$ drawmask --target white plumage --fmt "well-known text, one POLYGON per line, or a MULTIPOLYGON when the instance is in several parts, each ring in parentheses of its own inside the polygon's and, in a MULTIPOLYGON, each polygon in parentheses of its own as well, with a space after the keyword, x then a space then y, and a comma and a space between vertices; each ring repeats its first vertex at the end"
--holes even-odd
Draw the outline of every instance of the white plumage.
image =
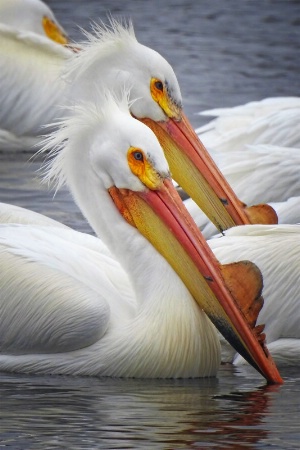
MULTIPOLYGON (((248 259, 256 263, 262 272, 264 281, 264 305, 258 319, 258 323, 264 323, 268 347, 278 366, 300 364, 299 307, 300 302, 298 281, 300 266, 300 226, 294 225, 264 226, 258 225, 235 227, 226 231, 225 236, 209 240, 208 243, 219 261, 224 264, 226 263, 248 259)), ((100 240, 92 236, 74 231, 64 226, 68 230, 52 228, 47 232, 44 227, 53 226, 52 220, 40 215, 31 217, 31 211, 16 208, 15 215, 6 216, 7 220, 25 223, 32 222, 43 226, 39 229, 33 228, 39 234, 42 248, 45 235, 47 239, 52 235, 54 240, 58 237, 64 243, 63 254, 71 243, 83 263, 79 271, 74 272, 76 278, 83 279, 85 284, 91 283, 94 290, 99 285, 97 276, 94 277, 89 264, 85 262, 93 254, 92 267, 96 273, 103 255, 107 255, 111 263, 118 265, 108 249, 100 240)), ((233 348, 221 336, 222 352, 222 360, 239 364, 245 361, 236 354, 233 348)), ((19 235, 19 239, 24 242, 28 241, 28 236, 32 231, 25 228, 27 235, 23 234, 24 230, 19 235)), ((68 263, 68 256, 64 255, 61 264, 66 260, 69 268, 74 269, 74 265, 68 263)), ((1 204, 0 212, 3 219, 3 208, 4 204, 1 204)), ((110 266, 108 273, 113 276, 113 272, 110 266)), ((56 248, 57 240, 55 246, 51 245, 52 251, 56 248)), ((116 277, 119 285, 121 277, 116 277)), ((15 241, 15 230, 13 229, 13 235, 15 241)), ((126 287, 126 277, 124 272, 124 278, 126 287)), ((11 205, 7 205, 9 212, 11 205)), ((14 244, 18 246, 18 241, 14 244)))
MULTIPOLYGON (((297 202, 296 198, 300 196, 300 186, 298 172, 300 165, 299 153, 300 141, 299 123, 300 115, 300 99, 296 97, 286 98, 272 98, 250 103, 232 108, 219 109, 203 112, 207 115, 217 115, 218 117, 202 127, 196 130, 200 138, 204 142, 221 171, 239 198, 247 204, 269 203, 276 210, 279 223, 300 223, 299 209, 293 206, 297 202), (287 201, 293 196, 293 200, 287 201)), ((196 207, 192 200, 188 200, 185 204, 207 239, 217 232, 216 228, 210 224, 202 213, 196 207)))
POLYGON ((275 97, 245 104, 230 108, 219 108, 201 112, 200 114, 206 116, 213 116, 217 117, 207 124, 195 130, 208 148, 217 151, 241 151, 246 145, 253 144, 267 144, 285 147, 300 147, 300 133, 299 129, 300 101, 299 97, 275 97))
POLYGON ((8 224, 10 223, 31 225, 48 226, 63 228, 69 228, 65 225, 59 222, 39 213, 14 205, 0 202, 0 223, 8 224))
POLYGON ((4 25, 9 26, 25 38, 26 38, 28 32, 30 33, 34 33, 41 36, 46 37, 55 41, 55 38, 63 40, 67 40, 67 36, 65 31, 61 25, 57 20, 52 10, 41 0, 0 0, 0 22, 4 25))
MULTIPOLYGON (((17 225, 1 225, 0 239, 1 249, 1 345, 0 370, 21 371, 32 373, 58 373, 121 376, 176 377, 215 375, 219 362, 219 344, 214 328, 193 299, 182 282, 169 265, 137 231, 125 221, 114 206, 106 189, 112 185, 140 190, 146 189, 125 164, 127 148, 133 146, 142 149, 162 177, 168 173, 168 167, 161 150, 150 130, 130 117, 128 112, 118 110, 111 100, 99 111, 94 108, 77 111, 77 119, 71 119, 55 140, 57 144, 69 136, 68 144, 58 153, 49 176, 59 177, 60 182, 67 182, 76 200, 96 230, 128 271, 129 276, 101 242, 96 251, 87 245, 79 233, 69 229, 49 226, 17 225)), ((85 241, 98 241, 90 236, 85 241)))
POLYGON ((64 83, 60 77, 64 63, 71 53, 71 51, 41 36, 28 33, 25 38, 22 33, 17 34, 6 26, 0 24, 0 99, 2 107, 0 113, 0 146, 6 150, 34 150, 33 146, 39 142, 37 135, 46 132, 41 127, 52 122, 58 113, 57 107, 61 103, 64 89, 64 83))
POLYGON ((168 82, 170 96, 180 104, 181 98, 178 83, 172 68, 163 57, 153 50, 138 43, 131 25, 126 28, 112 20, 110 28, 95 27, 94 34, 86 34, 87 40, 80 45, 80 52, 75 54, 70 49, 57 44, 48 39, 33 32, 23 32, 4 24, 0 24, 0 99, 1 103, 0 124, 0 143, 3 149, 32 150, 32 145, 40 141, 39 135, 45 134, 44 126, 53 123, 68 114, 64 107, 80 100, 93 100, 97 92, 107 88, 121 91, 130 88, 132 98, 137 99, 130 109, 136 117, 148 117, 154 120, 165 120, 165 115, 162 109, 153 99, 150 92, 150 82, 151 76, 168 82))
MULTIPOLYGON (((105 85, 114 88, 117 84, 122 88, 130 82, 132 85, 132 98, 138 96, 139 100, 133 103, 131 107, 132 112, 138 117, 144 117, 145 111, 145 105, 149 117, 156 121, 163 120, 165 116, 160 107, 150 97, 150 91, 145 89, 145 85, 139 84, 139 81, 143 80, 143 76, 150 66, 155 68, 153 75, 159 78, 164 78, 166 71, 171 78, 170 86, 173 86, 172 96, 180 102, 180 91, 174 74, 172 70, 160 56, 151 50, 139 45, 134 36, 132 28, 129 33, 119 26, 110 33, 98 30, 96 38, 90 36, 91 44, 87 45, 86 49, 89 53, 84 53, 81 55, 73 55, 70 50, 63 48, 49 42, 45 43, 34 36, 27 36, 27 43, 32 44, 35 51, 35 58, 38 57, 41 64, 36 66, 41 68, 41 72, 33 72, 33 78, 27 76, 29 84, 26 88, 28 90, 27 94, 33 89, 32 93, 41 99, 41 104, 34 105, 35 97, 32 104, 28 104, 28 97, 22 97, 17 113, 21 116, 2 117, 4 128, 0 134, 0 143, 2 138, 11 144, 12 149, 19 146, 19 136, 28 140, 30 147, 36 140, 34 136, 40 133, 41 125, 52 121, 58 114, 57 110, 64 116, 64 111, 57 109, 58 105, 62 103, 70 103, 70 98, 75 99, 74 92, 76 92, 76 98, 89 99, 93 97, 97 89, 95 84, 89 81, 94 80, 99 77, 105 85), (137 82, 133 82, 131 68, 132 59, 128 58, 133 50, 137 51, 137 54, 145 59, 149 64, 144 65, 141 78, 139 71, 135 72, 137 82), (49 79, 42 79, 45 73, 47 78, 49 73, 53 75, 53 91, 48 92, 49 98, 45 97, 42 88, 49 83, 49 79), (34 108, 32 117, 25 113, 30 106, 35 107, 43 112, 39 115, 34 115, 34 108), (39 80, 44 81, 44 85, 40 86, 35 85, 37 78, 34 77, 39 74, 39 80), (124 45, 122 58, 120 60, 120 45, 124 45), (118 62, 118 70, 115 74, 113 63, 118 62), (128 48, 128 52, 124 52, 124 48, 128 48), (44 72, 45 66, 49 68, 44 72), (11 130, 16 125, 18 128, 11 130), (37 122, 32 121, 35 117, 37 122), (118 41, 118 32, 120 38, 118 41)), ((55 339, 50 338, 47 333, 46 339, 48 347, 44 347, 43 338, 32 324, 38 324, 33 314, 32 322, 28 322, 28 326, 23 322, 18 325, 16 332, 20 329, 27 330, 30 336, 36 335, 37 349, 40 344, 45 351, 50 351, 54 348, 61 348, 67 351, 72 350, 77 346, 79 342, 83 345, 89 345, 96 338, 100 339, 102 335, 106 332, 106 326, 109 314, 106 303, 100 302, 97 296, 90 295, 89 289, 95 289, 95 287, 89 285, 89 278, 82 275, 84 280, 84 287, 77 286, 73 287, 73 275, 76 279, 76 275, 65 273, 61 269, 71 257, 70 255, 81 254, 77 247, 73 248, 69 248, 71 237, 60 240, 57 236, 58 230, 55 228, 50 237, 49 231, 51 228, 46 232, 47 238, 43 237, 44 229, 39 229, 23 227, 18 231, 25 241, 31 242, 26 232, 33 236, 38 246, 38 252, 31 248, 28 254, 28 249, 24 249, 24 253, 19 253, 22 244, 17 242, 16 245, 20 245, 16 250, 13 243, 16 230, 16 226, 10 227, 6 225, 3 229, 3 235, 6 243, 4 249, 10 249, 10 257, 5 261, 8 265, 7 270, 13 277, 13 269, 14 265, 20 256, 31 261, 36 260, 38 264, 38 268, 44 280, 44 265, 41 270, 38 262, 40 258, 45 264, 51 266, 45 270, 52 275, 52 268, 57 264, 56 255, 53 261, 50 250, 55 242, 61 242, 64 247, 66 245, 62 258, 62 263, 57 265, 60 269, 59 280, 58 284, 60 284, 60 277, 67 277, 68 290, 74 287, 74 295, 83 291, 83 295, 88 294, 87 308, 83 311, 82 322, 80 319, 77 326, 74 321, 74 327, 70 328, 70 338, 61 340, 60 330, 57 330, 57 334, 55 339), (91 329, 86 331, 81 327, 85 320, 91 321, 91 329), (45 250, 41 248, 41 241, 45 242, 45 250), (55 234, 55 241, 50 241, 55 234), (85 285, 88 287, 85 292, 85 285), (46 243, 49 238, 48 246, 46 243), (100 309, 97 307, 101 304, 100 309), (99 322, 101 325, 99 329, 99 322)), ((3 367, 12 370, 40 371, 82 373, 126 374, 136 372, 140 376, 139 368, 126 366, 124 359, 119 362, 120 366, 120 372, 117 365, 112 368, 102 369, 106 364, 99 369, 98 360, 96 362, 92 357, 87 368, 85 368, 86 358, 86 354, 83 350, 79 355, 79 357, 73 365, 73 358, 71 357, 72 362, 71 367, 69 358, 66 362, 59 359, 44 356, 40 358, 35 356, 33 362, 27 355, 16 360, 14 356, 6 358, 3 367)), ((4 76, 1 81, 1 87, 3 79, 4 83, 11 82, 16 83, 20 85, 21 80, 28 72, 33 63, 35 66, 37 60, 33 59, 29 66, 22 64, 19 66, 17 72, 21 79, 10 78, 10 73, 3 70, 4 76), (24 68, 25 72, 21 73, 24 68)), ((124 293, 124 298, 128 295, 129 303, 124 309, 125 313, 123 319, 130 310, 129 316, 131 316, 133 305, 131 288, 126 281, 121 286, 126 286, 124 293)), ((14 35, 12 40, 11 30, 4 27, 2 31, 7 46, 12 44, 13 40, 18 41, 18 47, 20 35, 18 38, 14 35)), ((25 350, 22 345, 26 346, 26 342, 30 341, 23 335, 19 341, 11 337, 8 332, 8 342, 14 342, 20 346, 21 351, 25 350)), ((162 370, 162 376, 175 376, 170 374, 178 362, 177 361, 167 367, 161 367, 157 370, 162 370)), ((7 97, 4 106, 10 108, 14 103, 14 95, 19 94, 10 92, 12 95, 7 97)), ((147 373, 151 372, 150 376, 158 376, 154 368, 150 369, 150 365, 145 368, 144 365, 141 370, 147 373)), ((79 237, 77 242, 83 243, 83 252, 89 252, 88 247, 85 243, 88 239, 79 237)), ((58 294, 52 291, 50 286, 43 286, 48 297, 49 290, 49 299, 52 294, 55 298, 58 294)), ((205 368, 203 373, 214 372, 216 365, 215 361, 217 356, 212 364, 208 363, 209 367, 208 372, 205 368)), ((64 313, 69 312, 73 305, 66 300, 66 309, 64 313)), ((97 259, 99 257, 98 250, 103 251, 102 244, 98 244, 100 248, 92 255, 97 259)), ((259 127, 252 127, 254 131, 252 134, 257 135, 257 130, 264 129, 259 127)), ((19 62, 21 53, 17 53, 13 58, 19 62)), ((22 271, 24 268, 24 275, 26 276, 27 266, 20 265, 22 271)), ((110 259, 110 252, 104 249, 105 256, 110 259)), ((81 314, 80 310, 76 310, 77 306, 75 306, 75 313, 77 317, 81 314)), ((118 319, 119 304, 117 300, 117 307, 115 313, 118 319)), ((32 292, 30 289, 27 293, 27 298, 31 298, 32 292)), ((110 271, 115 261, 108 264, 110 271)), ((91 252, 93 252, 93 237, 91 240, 91 252)), ((50 299, 50 303, 46 303, 47 308, 53 302, 50 299)), ((68 236, 75 232, 68 230, 68 236)), ((47 322, 46 329, 49 325, 51 331, 51 324, 47 322)), ((14 47, 9 56, 13 56, 14 47)), ((174 350, 173 345, 167 351, 174 350)), ((38 219, 30 217, 29 221, 38 219)), ((59 233, 63 233, 67 230, 60 230, 59 233)), ((275 158, 275 166, 279 166, 275 158)), ((37 298, 41 290, 37 290, 37 298)), ((113 315, 110 323, 114 323, 113 315)), ((213 347, 216 345, 212 337, 213 347)), ((184 370, 184 376, 188 373, 189 372, 184 370)), ((90 267, 88 261, 88 257, 86 266, 90 267)), ((123 279, 127 280, 126 273, 123 279)), ((189 359, 189 367, 191 367, 191 362, 189 359)), ((25 213, 25 221, 28 220, 25 213)), ((86 305, 84 299, 82 305, 86 305)), ((27 320, 26 315, 24 315, 25 321, 27 320)), ((260 199, 254 202, 263 201, 260 199)), ((242 196, 242 200, 247 200, 242 196)), ((8 278, 10 283, 12 278, 8 278)), ((177 292, 181 292, 178 287, 177 292)), ((115 359, 117 356, 113 352, 115 359)), ((176 376, 180 376, 176 371, 176 376)), ((268 132, 264 131, 267 136, 268 132)), ((20 221, 24 221, 23 217, 20 221)), ((77 270, 75 266, 75 274, 77 270)), ((52 276, 56 277, 56 273, 52 276)), ((196 326, 199 326, 198 321, 196 326)), ((262 151, 263 147, 259 149, 262 151)))
MULTIPOLYGON (((265 302, 258 319, 259 323, 264 323, 268 346, 273 357, 278 365, 300 365, 300 286, 299 282, 300 264, 300 225, 279 225, 275 226, 261 225, 238 226, 226 231, 224 236, 217 238, 208 241, 216 256, 223 264, 244 259, 249 259, 257 264, 262 272, 264 281, 264 288, 263 293, 265 302)), ((238 364, 244 361, 222 340, 222 359, 238 364)))
POLYGON ((196 198, 197 203, 201 208, 221 230, 237 224, 249 223, 248 216, 233 192, 215 166, 209 155, 203 147, 182 110, 182 100, 179 85, 173 69, 162 56, 153 50, 140 44, 136 39, 131 23, 126 28, 112 19, 109 27, 94 26, 93 34, 87 34, 87 40, 78 46, 79 51, 75 53, 35 34, 33 39, 27 44, 23 41, 19 42, 14 35, 5 34, 5 47, 11 47, 9 51, 4 51, 0 62, 3 66, 0 77, 0 101, 2 105, 2 115, 0 112, 0 145, 5 140, 4 147, 12 149, 24 149, 24 142, 32 151, 32 144, 40 142, 39 134, 47 132, 42 126, 51 123, 54 127, 61 117, 66 117, 72 113, 72 105, 81 101, 92 101, 97 93, 107 89, 121 93, 126 88, 130 88, 130 112, 138 119, 145 122, 155 133, 165 151, 173 176, 187 192, 193 192, 193 186, 202 186, 196 198), (194 171, 193 176, 185 176, 185 171, 177 169, 179 157, 181 166, 190 166, 189 171, 194 171), (181 149, 185 150, 185 157, 177 155, 181 149))
POLYGON ((53 110, 54 105, 58 105, 61 100, 62 90, 62 82, 60 78, 63 62, 72 52, 58 43, 67 43, 66 33, 56 19, 50 8, 40 0, 0 0, 0 99, 1 103, 0 120, 0 148, 6 150, 32 150, 38 142, 37 135, 42 132, 42 125, 52 122, 58 111, 53 110))
MULTIPOLYGON (((275 226, 257 225, 234 227, 226 231, 224 235, 207 241, 222 264, 246 258, 255 262, 262 272, 264 280, 264 296, 265 302, 258 319, 259 323, 265 323, 268 347, 278 365, 300 365, 300 344, 299 323, 300 305, 299 288, 300 252, 299 244, 300 225, 284 225, 300 223, 300 185, 299 181, 300 153, 300 135, 299 131, 300 107, 300 98, 273 98, 232 108, 208 111, 204 114, 219 116, 196 131, 209 149, 224 175, 240 198, 248 203, 268 202, 276 211, 281 225, 275 226)), ((208 239, 218 231, 206 218, 192 200, 188 199, 185 203, 199 227, 208 239)), ((222 359, 239 364, 244 361, 222 340, 222 359)))
MULTIPOLYGON (((26 211, 20 208, 11 208, 5 205, 2 205, 2 217, 6 217, 5 221, 36 224, 43 227, 41 229, 29 228, 29 232, 26 228, 18 230, 18 233, 20 237, 20 243, 13 238, 16 231, 13 227, 11 232, 11 241, 16 247, 18 253, 22 242, 29 242, 31 248, 31 239, 23 233, 32 233, 36 236, 40 236, 36 239, 38 251, 36 258, 39 260, 40 257, 42 261, 47 261, 49 248, 52 252, 56 242, 60 242, 62 251, 58 258, 56 253, 54 258, 55 264, 63 274, 67 273, 70 276, 74 276, 75 280, 79 277, 87 287, 97 291, 96 285, 99 287, 97 275, 92 275, 97 272, 97 266, 99 266, 96 259, 101 258, 105 255, 113 266, 116 264, 119 267, 115 260, 111 255, 110 251, 97 239, 90 236, 83 235, 67 228, 65 229, 58 229, 56 226, 56 222, 46 218, 37 214, 27 214, 26 211), (72 263, 68 265, 69 255, 70 254, 80 254, 80 259, 83 263, 84 269, 78 269, 77 265, 72 263), (43 233, 46 233, 45 243, 46 242, 53 237, 53 242, 46 246, 47 248, 46 256, 44 255, 43 244, 40 243, 44 241, 43 233), (91 266, 90 258, 90 254, 93 255, 93 263, 91 266), (55 230, 54 228, 45 229, 46 226, 51 227, 55 226, 55 230), (78 249, 74 251, 74 248, 80 248, 80 252, 78 249), (87 259, 85 263, 85 254, 87 259)), ((275 270, 278 266, 277 261, 277 254, 274 254, 270 244, 269 251, 269 259, 271 263, 264 267, 263 273, 264 277, 271 279, 273 273, 275 273, 274 266, 275 264, 275 270)), ((226 251, 227 259, 234 261, 242 259, 252 259, 256 261, 259 266, 260 260, 255 253, 255 251, 253 256, 250 250, 248 254, 246 250, 244 254, 241 252, 239 257, 235 257, 235 254, 230 252, 230 248, 225 245, 226 251)), ((78 130, 82 129, 82 125, 75 121, 73 125, 67 129, 67 134, 60 133, 59 137, 60 141, 66 139, 68 135, 78 134, 78 130)), ((270 342, 274 342, 269 337, 269 331, 273 325, 275 326, 275 330, 277 330, 276 324, 274 325, 273 316, 262 316, 259 322, 266 320, 267 322, 267 337, 270 342)), ((278 290, 269 289, 269 290, 265 296, 265 303, 269 309, 273 302, 278 290)), ((218 258, 220 253, 220 259, 226 259, 222 255, 222 250, 218 250, 218 246, 214 247, 217 241, 222 249, 223 242, 226 245, 226 239, 213 240, 211 244, 218 258)), ((127 280, 127 276, 123 273, 122 278, 124 281, 122 285, 127 293, 125 297, 130 299, 130 285, 127 280)), ((58 161, 58 170, 61 170, 64 159, 63 152, 58 161)), ((256 248, 256 253, 260 255, 262 244, 260 241, 256 248)), ((285 278, 280 279, 282 289, 284 289, 285 283, 285 278)), ((286 255, 288 255, 291 259, 295 253, 293 255, 289 255, 288 246, 286 246, 286 255)), ((294 294, 291 298, 293 302, 297 299, 294 294)), ((97 316, 97 312, 92 310, 91 314, 97 316)), ((61 181, 65 180, 66 174, 62 173, 63 177, 61 181)), ((102 236, 102 229, 97 232, 102 236)), ((130 308, 132 308, 132 301, 129 301, 130 308)), ((231 349, 230 354, 233 359, 233 352, 231 349)), ((76 154, 71 157, 76 160, 76 154)), ((279 333, 280 341, 282 342, 282 337, 279 333)), ((92 127, 88 126, 88 130, 91 131, 92 127)), ((81 174, 78 174, 78 178, 81 179, 81 174)), ((237 230, 243 230, 240 226, 237 230)), ((28 257, 27 253, 28 249, 24 254, 28 257)), ((28 299, 32 293, 28 293, 28 299)), ((57 370, 68 370, 70 369, 59 369, 57 370)), ((83 136, 88 136, 84 133, 83 131, 83 136)), ((82 152, 78 154, 82 157, 82 152)), ((282 359, 278 361, 282 364, 282 359)), ((235 230, 230 231, 234 234, 235 230)), ((51 344, 55 347, 56 343, 51 344)), ((284 239, 282 245, 284 248, 284 239)), ((238 232, 242 235, 242 231, 238 232)), ((12 250, 13 254, 16 250, 12 250)), ((49 265, 53 265, 52 261, 49 265)), ((50 273, 50 281, 52 277, 50 273)), ((119 279, 118 275, 115 279, 119 279)), ((79 288, 77 292, 81 292, 79 288)), ((79 333, 83 333, 81 329, 79 333)), ((275 339, 273 340, 278 341, 279 339, 275 339)), ((237 246, 237 253, 239 250, 237 246)), ((75 290, 78 289, 76 285, 75 290)), ((74 183, 76 181, 74 177, 74 183)))

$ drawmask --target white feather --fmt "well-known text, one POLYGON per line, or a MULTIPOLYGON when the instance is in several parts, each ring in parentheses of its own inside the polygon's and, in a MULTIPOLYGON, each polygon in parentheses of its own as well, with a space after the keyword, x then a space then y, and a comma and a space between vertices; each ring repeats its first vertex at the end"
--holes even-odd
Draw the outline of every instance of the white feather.
POLYGON ((163 57, 152 49, 142 45, 136 40, 131 22, 123 25, 111 18, 109 25, 94 25, 93 33, 85 33, 85 40, 77 45, 78 52, 72 52, 70 48, 65 48, 32 31, 23 32, 11 26, 0 24, 0 100, 1 104, 0 121, 0 143, 3 149, 32 150, 31 144, 38 144, 40 135, 45 133, 44 127, 57 122, 71 112, 65 106, 71 106, 81 100, 93 101, 97 91, 108 89, 118 93, 130 89, 130 98, 137 100, 130 105, 131 112, 138 118, 148 117, 156 121, 165 120, 165 113, 152 97, 150 90, 150 78, 157 78, 167 83, 170 96, 176 104, 181 105, 181 93, 173 69, 163 57))
MULTIPOLYGON (((235 227, 226 231, 224 236, 207 241, 222 264, 248 259, 255 263, 262 272, 264 283, 263 295, 264 299, 264 305, 258 317, 257 324, 264 324, 268 348, 278 365, 300 365, 300 292, 299 288, 300 258, 300 225, 250 225, 235 227)), ((229 360, 240 364, 242 359, 236 356, 234 351, 229 349, 227 343, 222 339, 222 355, 228 354, 229 360)))
MULTIPOLYGON (((46 226, 9 224, 0 226, 1 265, 4 269, 1 274, 1 341, 0 370, 40 373, 149 377, 189 377, 215 375, 219 364, 219 342, 214 328, 171 267, 137 230, 126 222, 113 205, 106 188, 112 185, 132 189, 145 189, 128 168, 127 151, 130 146, 142 148, 163 178, 168 175, 168 167, 162 151, 152 132, 122 109, 118 109, 112 96, 108 96, 97 109, 87 105, 76 108, 76 117, 66 119, 55 139, 56 146, 60 149, 50 166, 50 178, 58 177, 59 182, 66 182, 83 212, 105 243, 109 245, 114 257, 101 243, 93 245, 98 239, 91 236, 87 239, 67 228, 54 227, 45 219, 46 226), (82 124, 80 129, 73 125, 82 124)), ((19 217, 19 211, 12 212, 11 218, 19 217)))
MULTIPOLYGON (((297 97, 267 98, 258 102, 252 102, 232 108, 226 108, 204 111, 204 115, 214 115, 218 117, 202 127, 196 130, 200 138, 207 147, 219 168, 239 199, 250 206, 261 203, 268 203, 272 205, 278 214, 278 223, 300 223, 299 209, 295 206, 300 196, 300 188, 298 172, 300 164, 299 154, 300 144, 299 120, 300 116, 300 99, 297 97)), ((195 204, 189 199, 185 204, 207 239, 217 233, 216 228, 210 224, 201 212, 197 211, 195 204)))

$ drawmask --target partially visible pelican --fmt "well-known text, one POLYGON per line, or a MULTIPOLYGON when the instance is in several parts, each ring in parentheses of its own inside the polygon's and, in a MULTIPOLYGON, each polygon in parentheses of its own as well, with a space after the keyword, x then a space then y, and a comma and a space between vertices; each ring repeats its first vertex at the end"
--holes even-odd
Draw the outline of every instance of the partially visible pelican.
MULTIPOLYGON (((202 127, 196 130, 213 157, 222 173, 239 198, 243 199, 248 204, 263 202, 270 204, 277 213, 279 223, 300 223, 300 215, 298 207, 290 209, 300 195, 300 182, 298 174, 300 163, 300 134, 299 130, 300 110, 300 99, 296 97, 286 98, 272 98, 257 102, 253 102, 232 108, 211 110, 203 113, 209 115, 217 115, 218 117, 202 127)), ((207 239, 218 232, 216 227, 212 226, 190 198, 185 204, 207 239)))
MULTIPOLYGON (((300 201, 300 179, 299 175, 300 161, 300 148, 282 147, 264 144, 246 146, 239 151, 232 151, 212 152, 214 158, 217 162, 224 176, 233 188, 238 197, 243 198, 247 204, 256 203, 259 201, 267 203, 276 211, 279 223, 300 223, 300 211, 297 205, 300 201)), ((217 228, 209 222, 207 218, 193 201, 192 199, 187 199, 185 202, 187 208, 206 238, 209 238, 218 232, 217 228)))
POLYGON ((57 43, 62 44, 68 44, 68 38, 66 32, 56 18, 52 10, 41 0, 0 0, 0 24, 8 27, 20 39, 26 40, 33 33, 48 38, 57 43))
POLYGON ((196 129, 196 131, 207 147, 215 152, 239 151, 244 149, 247 145, 266 144, 284 147, 293 147, 300 148, 300 132, 299 128, 300 108, 300 97, 274 97, 248 103, 230 108, 219 108, 201 112, 200 114, 206 116, 214 116, 215 118, 207 124, 196 129))
POLYGON ((36 136, 42 132, 42 126, 71 113, 65 108, 80 100, 93 100, 97 91, 106 88, 116 91, 123 90, 125 85, 130 88, 131 99, 135 99, 130 108, 132 114, 145 123, 155 132, 165 152, 174 179, 194 198, 198 205, 220 230, 239 224, 250 223, 272 223, 278 220, 273 210, 268 207, 262 209, 254 207, 247 208, 236 196, 199 140, 182 110, 182 100, 179 85, 173 69, 162 56, 153 50, 140 44, 135 37, 132 24, 126 28, 112 19, 110 28, 95 27, 93 34, 87 34, 87 41, 79 45, 80 51, 75 54, 70 50, 49 42, 26 47, 24 43, 17 41, 8 33, 4 34, 1 42, 5 49, 0 60, 0 100, 2 107, 0 114, 1 137, 9 135, 9 147, 20 144, 23 148, 23 136, 31 143, 39 140, 36 136), (10 138, 13 133, 16 139, 10 138))
MULTIPOLYGON (((264 280, 264 305, 259 315, 259 322, 265 324, 266 340, 270 351, 277 364, 281 366, 292 365, 300 365, 300 280, 299 276, 300 270, 300 225, 253 225, 249 226, 235 227, 225 232, 225 236, 207 241, 217 257, 223 264, 244 259, 249 259, 257 264, 262 272, 264 280)), ((237 364, 244 362, 222 339, 222 359, 237 364)))
POLYGON ((138 377, 195 377, 216 375, 220 360, 218 338, 203 309, 249 361, 271 382, 283 382, 264 345, 260 326, 252 331, 233 299, 233 294, 240 299, 248 297, 246 304, 242 308, 253 327, 260 305, 261 278, 257 268, 248 261, 227 266, 220 266, 182 204, 170 179, 169 169, 163 153, 153 133, 129 114, 127 100, 117 104, 110 94, 98 106, 83 104, 76 107, 73 115, 60 124, 61 128, 48 145, 54 144, 56 156, 49 163, 47 179, 55 179, 58 185, 67 184, 76 202, 97 233, 109 247, 114 256, 93 251, 62 236, 70 234, 67 228, 20 225, 0 225, 1 262, 1 343, 0 370, 25 372, 138 377), (252 306, 257 312, 252 315, 252 306))
POLYGON ((0 202, 0 223, 12 223, 45 226, 49 226, 63 228, 70 228, 65 225, 42 214, 12 204, 8 204, 0 202))
POLYGON ((39 142, 38 134, 42 133, 42 126, 52 122, 58 111, 53 107, 61 101, 64 84, 60 78, 62 67, 65 61, 72 52, 62 45, 68 42, 65 32, 48 6, 39 0, 0 0, 0 101, 1 105, 0 114, 0 148, 6 150, 34 150, 34 146, 39 142))
MULTIPOLYGON (((264 282, 264 304, 259 315, 259 322, 265 324, 266 339, 271 353, 278 365, 300 365, 300 335, 299 331, 300 307, 299 289, 300 251, 300 225, 286 225, 300 222, 300 182, 299 178, 300 156, 299 122, 300 114, 300 98, 279 98, 250 103, 244 106, 228 109, 211 111, 211 114, 220 116, 197 131, 217 162, 224 175, 239 196, 249 203, 256 202, 258 198, 262 201, 270 203, 275 210, 282 225, 273 226, 257 225, 234 227, 226 231, 225 235, 208 241, 217 258, 224 263, 234 262, 245 258, 255 262, 262 271, 264 282)), ((217 233, 217 229, 207 219, 192 200, 188 199, 185 203, 197 224, 207 238, 217 233)), ((222 339, 222 360, 238 364, 245 361, 222 339)))

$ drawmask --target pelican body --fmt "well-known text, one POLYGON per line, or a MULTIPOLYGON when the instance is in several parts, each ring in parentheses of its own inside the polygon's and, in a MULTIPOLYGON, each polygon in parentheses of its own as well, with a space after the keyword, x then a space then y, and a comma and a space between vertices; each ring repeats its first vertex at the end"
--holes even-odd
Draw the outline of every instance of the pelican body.
POLYGON ((195 130, 209 149, 218 152, 234 152, 243 150, 249 145, 259 145, 264 144, 285 147, 299 148, 300 144, 300 135, 298 126, 300 114, 300 97, 274 97, 248 103, 230 108, 219 108, 202 112, 199 114, 209 117, 216 117, 207 124, 195 130))
MULTIPOLYGON (((300 225, 282 225, 275 226, 259 225, 233 228, 227 231, 223 237, 209 240, 209 244, 217 258, 223 263, 230 263, 246 258, 256 263, 261 269, 264 280, 264 305, 260 312, 258 321, 265 324, 266 341, 274 359, 279 366, 293 365, 297 367, 300 363, 300 330, 299 326, 300 316, 299 272, 300 266, 300 225)), ((222 360, 236 363, 237 365, 245 362, 222 339, 222 360)))
POLYGON ((249 262, 220 267, 182 204, 170 179, 169 168, 161 148, 152 132, 129 114, 127 101, 118 103, 107 93, 107 99, 101 99, 102 108, 87 104, 77 105, 72 116, 61 123, 60 130, 48 144, 55 146, 56 156, 49 163, 47 179, 56 179, 58 185, 67 184, 76 202, 91 225, 109 249, 102 253, 72 241, 70 230, 53 226, 13 225, 1 225, 0 241, 1 249, 1 345, 0 370, 35 373, 140 377, 187 377, 212 376, 216 374, 220 360, 218 337, 204 310, 248 360, 272 383, 282 380, 265 346, 254 316, 237 308, 232 293, 237 293, 240 286, 252 292, 253 298, 250 304, 260 304, 261 279, 258 269, 249 262), (247 284, 235 285, 233 271, 247 284))
MULTIPOLYGON (((298 174, 300 138, 298 122, 300 118, 300 99, 296 97, 280 97, 276 98, 269 98, 256 102, 252 102, 231 108, 222 108, 202 112, 206 116, 218 116, 196 131, 209 150, 224 176, 239 197, 249 204, 260 202, 265 202, 271 205, 276 212, 279 223, 300 223, 300 217, 298 205, 300 201, 300 187, 298 174)), ((187 200, 186 206, 207 238, 217 233, 217 229, 210 224, 206 218, 191 200, 187 200)))
POLYGON ((52 10, 41 0, 0 0, 0 20, 1 24, 5 25, 18 32, 25 38, 27 33, 33 33, 37 35, 49 38, 51 40, 60 44, 67 44, 68 40, 67 34, 61 25, 57 20, 52 10))

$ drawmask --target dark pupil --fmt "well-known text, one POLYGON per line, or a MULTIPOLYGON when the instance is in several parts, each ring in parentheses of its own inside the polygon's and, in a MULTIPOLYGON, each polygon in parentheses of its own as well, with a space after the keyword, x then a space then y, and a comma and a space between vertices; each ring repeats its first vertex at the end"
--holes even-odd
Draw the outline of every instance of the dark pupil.
POLYGON ((163 91, 163 83, 159 81, 158 81, 156 82, 155 83, 155 87, 159 90, 163 91))
POLYGON ((143 154, 140 152, 134 152, 134 158, 139 161, 143 161, 143 154))

